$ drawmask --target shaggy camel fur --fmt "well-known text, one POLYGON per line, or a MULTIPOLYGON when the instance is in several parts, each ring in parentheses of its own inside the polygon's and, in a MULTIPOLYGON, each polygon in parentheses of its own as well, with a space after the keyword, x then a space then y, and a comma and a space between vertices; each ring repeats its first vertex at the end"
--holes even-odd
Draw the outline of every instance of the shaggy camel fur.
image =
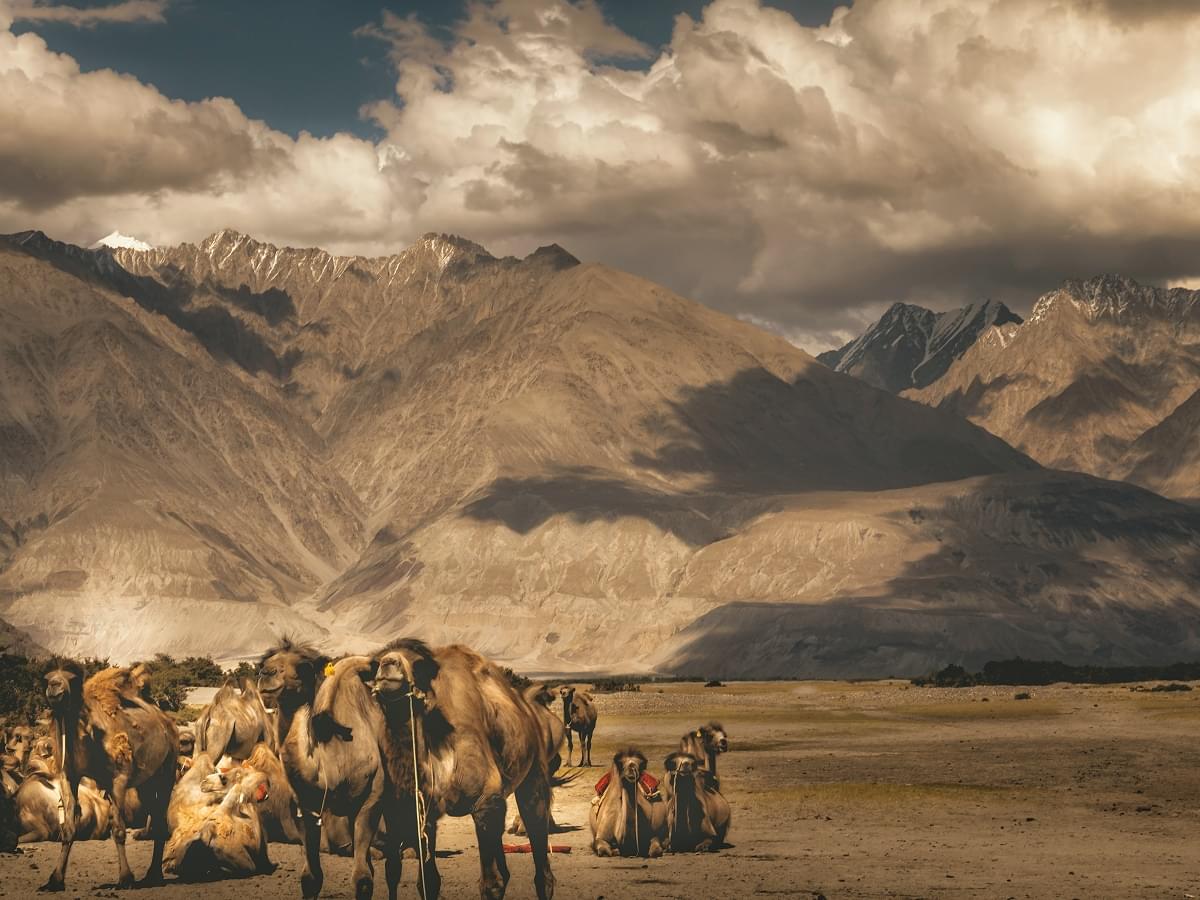
POLYGON ((717 772, 717 755, 728 751, 728 738, 723 726, 715 722, 710 722, 682 736, 680 740, 680 752, 693 755, 697 760, 701 769, 710 780, 713 787, 719 787, 719 780, 717 772))
MULTIPOLYGON (((203 790, 198 791, 192 777, 181 793, 189 802, 172 803, 173 826, 171 837, 166 846, 165 868, 186 880, 202 879, 220 875, 241 876, 273 872, 274 868, 268 857, 266 832, 259 817, 259 805, 269 797, 268 778, 264 773, 246 768, 227 789, 218 779, 219 790, 211 793, 218 801, 213 803, 203 790)), ((213 767, 211 760, 202 751, 188 776, 213 767)))
POLYGON ((259 743, 265 743, 274 751, 277 745, 274 722, 269 714, 257 689, 248 679, 242 679, 240 691, 227 682, 222 686, 208 706, 202 711, 195 724, 195 752, 207 752, 214 760, 227 755, 238 761, 247 759, 259 743))
POLYGON ((112 799, 112 834, 117 850, 119 871, 117 886, 123 889, 134 884, 125 849, 126 834, 125 813, 128 789, 137 788, 155 834, 152 862, 142 883, 162 884, 161 862, 166 835, 166 813, 174 783, 178 741, 175 726, 167 715, 141 698, 140 685, 129 669, 106 669, 84 681, 82 668, 73 661, 54 661, 45 677, 47 696, 51 710, 55 760, 65 781, 60 860, 42 889, 52 891, 64 890, 66 872, 80 810, 78 789, 83 777, 91 777, 112 799))
MULTIPOLYGON (((393 799, 385 807, 389 837, 403 846, 418 847, 418 831, 414 818, 413 732, 416 738, 420 798, 426 813, 421 880, 426 900, 437 898, 441 887, 435 856, 438 818, 470 815, 474 821, 481 863, 480 894, 486 900, 503 898, 510 877, 502 846, 507 795, 514 794, 528 832, 535 866, 534 886, 538 900, 550 900, 555 892, 548 851, 550 785, 548 747, 537 713, 513 687, 500 669, 469 648, 455 645, 434 650, 416 639, 394 640, 375 656, 373 690, 387 720, 382 742, 393 799)), ((399 858, 393 871, 391 857, 387 867, 389 891, 394 891, 400 877, 399 858)))
POLYGON ((578 735, 581 749, 580 766, 592 767, 591 757, 592 735, 596 727, 598 716, 593 697, 589 692, 579 690, 573 686, 565 685, 560 688, 560 695, 563 706, 563 719, 568 747, 567 765, 570 766, 573 753, 573 733, 578 735))
POLYGON ((320 683, 328 660, 311 648, 284 640, 261 658, 259 688, 267 707, 278 710, 281 760, 302 817, 302 841, 306 858, 300 881, 304 898, 317 897, 324 882, 320 855, 322 818, 332 815, 347 817, 353 822, 354 885, 358 900, 370 897, 373 890, 373 865, 370 849, 379 827, 384 783, 379 746, 374 736, 382 731, 382 717, 358 674, 371 664, 367 657, 352 657, 335 664, 329 677, 320 683))
MULTIPOLYGON (((550 688, 544 683, 535 683, 524 690, 524 697, 536 713, 543 732, 552 787, 561 785, 555 776, 562 763, 561 749, 565 740, 566 728, 560 716, 554 712, 553 705, 556 699, 550 688)), ((526 833, 524 824, 518 811, 508 832, 523 837, 526 833)), ((549 820, 549 829, 552 833, 558 829, 551 812, 549 820)), ((552 810, 553 789, 551 795, 551 808, 552 810)))
POLYGON ((615 754, 607 779, 602 781, 603 793, 593 799, 589 818, 593 839, 592 848, 597 856, 641 856, 655 858, 662 855, 666 826, 666 811, 661 799, 649 793, 644 779, 647 765, 646 757, 637 749, 629 748, 615 754))
POLYGON ((664 762, 665 773, 662 788, 667 814, 667 849, 673 852, 694 852, 714 851, 722 847, 730 824, 731 814, 729 804, 715 787, 697 757, 689 753, 676 752, 668 756, 664 762))

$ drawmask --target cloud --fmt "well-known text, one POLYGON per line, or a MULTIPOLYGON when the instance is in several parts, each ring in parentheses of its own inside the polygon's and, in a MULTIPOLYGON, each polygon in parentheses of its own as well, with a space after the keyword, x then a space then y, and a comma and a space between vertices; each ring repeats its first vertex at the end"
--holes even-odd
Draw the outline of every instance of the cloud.
POLYGON ((30 21, 57 22, 80 27, 93 27, 100 24, 133 23, 161 24, 166 22, 165 13, 168 0, 126 0, 106 6, 80 7, 56 4, 39 0, 19 0, 11 5, 11 14, 15 20, 30 21))
POLYGON ((894 299, 944 306, 988 294, 1022 307, 1062 278, 1112 270, 1162 282, 1200 277, 1200 59, 1188 49, 1200 40, 1200 9, 1189 3, 1103 0, 859 0, 823 27, 807 27, 756 0, 713 0, 698 19, 679 16, 669 45, 655 52, 609 24, 594 1, 498 0, 470 4, 463 22, 441 32, 387 12, 359 34, 386 42, 396 69, 396 98, 363 109, 387 134, 375 144, 348 136, 292 139, 244 116, 231 100, 180 103, 115 72, 84 73, 32 35, 0 35, 0 120, 16 125, 0 131, 0 222, 87 241, 116 228, 159 243, 192 238, 227 223, 280 243, 315 243, 340 251, 389 252, 427 230, 462 232, 501 253, 558 240, 578 255, 638 272, 721 309, 776 328, 797 343, 823 350, 894 299))

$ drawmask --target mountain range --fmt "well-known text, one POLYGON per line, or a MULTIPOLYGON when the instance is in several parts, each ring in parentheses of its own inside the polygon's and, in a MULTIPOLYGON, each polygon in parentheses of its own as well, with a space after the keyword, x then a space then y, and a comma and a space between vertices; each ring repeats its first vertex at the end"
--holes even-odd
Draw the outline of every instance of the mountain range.
POLYGON ((547 246, 522 259, 496 257, 464 238, 431 234, 396 255, 370 259, 273 246, 227 229, 193 245, 78 248, 29 231, 0 240, 0 616, 52 650, 131 658, 151 652, 210 653, 223 660, 253 655, 282 631, 338 649, 372 647, 397 634, 466 642, 522 671, 666 671, 719 676, 903 674, 1017 653, 1091 662, 1141 662, 1191 657, 1200 649, 1200 511, 1123 483, 1050 470, 953 412, 891 395, 823 365, 778 337, 684 299, 653 283, 547 246))

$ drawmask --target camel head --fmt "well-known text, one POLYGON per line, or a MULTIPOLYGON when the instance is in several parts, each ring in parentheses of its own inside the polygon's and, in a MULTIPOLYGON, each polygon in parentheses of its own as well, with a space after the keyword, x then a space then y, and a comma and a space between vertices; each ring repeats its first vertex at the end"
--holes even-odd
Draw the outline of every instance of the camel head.
POLYGON ((536 683, 528 688, 525 695, 529 702, 539 704, 548 709, 553 705, 555 698, 554 693, 549 686, 544 683, 536 683))
POLYGON ((634 748, 628 748, 615 753, 613 760, 613 765, 620 778, 626 782, 635 785, 639 782, 647 767, 647 759, 640 751, 634 748))
POLYGON ((713 753, 723 753, 728 751, 728 738, 723 726, 715 722, 711 722, 697 730, 699 735, 706 750, 713 753))
POLYGON ((693 754, 682 752, 674 752, 666 757, 664 761, 664 768, 668 779, 677 786, 682 782, 694 784, 700 768, 700 762, 693 754))
POLYGON ((29 726, 19 725, 11 729, 8 736, 6 745, 3 749, 9 754, 16 756, 19 760, 23 761, 29 756, 34 740, 34 732, 29 726))
POLYGON ((189 726, 182 726, 179 730, 179 755, 190 757, 194 754, 195 744, 196 739, 193 729, 189 726))
POLYGON ((52 662, 44 677, 46 684, 46 696, 52 711, 57 712, 64 710, 71 705, 76 705, 82 702, 82 690, 84 679, 84 672, 79 664, 71 660, 57 660, 52 662))
POLYGON ((313 699, 328 658, 310 646, 296 643, 284 637, 277 646, 267 651, 260 660, 259 668, 258 691, 267 709, 285 709, 292 710, 313 699))
POLYGON ((440 669, 431 649, 422 641, 415 639, 400 639, 390 643, 377 653, 373 661, 374 665, 362 674, 365 681, 370 674, 370 685, 373 693, 383 702, 397 701, 410 695, 419 703, 419 708, 424 711, 432 709, 435 704, 433 683, 440 669))
POLYGON ((36 739, 32 745, 31 756, 36 758, 47 759, 53 759, 54 755, 54 746, 52 740, 48 737, 43 736, 36 739))

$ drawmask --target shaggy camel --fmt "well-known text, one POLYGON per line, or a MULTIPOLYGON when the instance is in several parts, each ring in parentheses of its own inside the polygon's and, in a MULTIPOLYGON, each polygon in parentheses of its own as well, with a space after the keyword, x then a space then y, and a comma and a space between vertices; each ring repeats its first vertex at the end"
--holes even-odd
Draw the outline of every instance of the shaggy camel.
POLYGON ((567 766, 570 766, 573 753, 573 740, 572 733, 578 734, 581 750, 580 766, 592 767, 591 755, 592 735, 595 729, 598 717, 593 697, 589 692, 579 691, 573 686, 564 685, 559 689, 563 707, 563 721, 566 731, 568 750, 567 766))
POLYGON ((715 851, 723 845, 730 823, 731 815, 729 804, 713 785, 713 781, 694 754, 678 752, 667 757, 664 763, 663 795, 667 812, 667 849, 673 852, 694 852, 715 851))
POLYGON ((597 856, 645 856, 653 858, 662 856, 666 825, 666 808, 657 794, 657 783, 646 773, 647 759, 638 749, 628 748, 615 754, 609 773, 597 784, 597 796, 593 798, 589 819, 593 838, 592 848, 597 856))
MULTIPOLYGON (((552 899, 555 887, 548 854, 550 783, 546 740, 536 712, 495 665, 468 648, 456 645, 433 650, 419 640, 401 639, 389 644, 375 656, 373 688, 387 723, 382 742, 393 800, 385 806, 388 833, 396 843, 417 848, 422 861, 420 878, 425 900, 436 900, 441 889, 435 854, 438 819, 442 816, 472 816, 475 826, 481 866, 480 893, 484 900, 503 898, 510 876, 502 847, 507 795, 514 794, 528 832, 535 866, 534 887, 539 900, 552 899), (422 837, 414 820, 413 740, 415 734, 420 803, 425 812, 425 833, 422 837)), ((393 892, 400 877, 399 858, 393 870, 391 857, 387 869, 389 891, 393 892)))
POLYGON ((699 766, 710 780, 713 787, 719 787, 719 780, 717 772, 717 755, 728 751, 728 738, 723 726, 715 722, 710 722, 682 736, 680 740, 680 752, 693 755, 698 760, 699 766))
POLYGON ((166 836, 166 814, 174 782, 178 746, 175 726, 167 715, 139 697, 139 686, 128 669, 111 668, 97 673, 85 682, 82 668, 74 661, 58 661, 45 676, 46 692, 52 714, 52 732, 57 764, 65 782, 60 859, 42 890, 62 891, 79 813, 79 785, 84 776, 90 777, 112 797, 112 835, 117 849, 119 872, 117 886, 122 889, 134 884, 125 849, 126 833, 125 814, 128 789, 137 788, 155 835, 153 856, 143 884, 162 884, 161 862, 166 836))
POLYGON ((227 682, 222 686, 208 706, 202 711, 195 724, 195 752, 206 752, 215 760, 227 755, 238 761, 247 759, 259 743, 265 743, 274 751, 277 746, 275 725, 264 704, 259 692, 248 679, 241 679, 240 692, 227 682))
MULTIPOLYGON (((21 843, 62 840, 61 823, 65 808, 61 788, 62 780, 45 766, 37 766, 25 778, 16 796, 21 843)), ((78 787, 78 815, 75 831, 75 841, 106 840, 111 834, 111 803, 91 778, 82 778, 78 787)))
MULTIPOLYGON (((552 811, 553 787, 566 783, 556 778, 556 774, 562 763, 561 749, 565 740, 566 728, 564 722, 552 709, 556 698, 550 688, 545 683, 535 683, 524 690, 524 697, 531 707, 538 715, 538 721, 542 728, 548 762, 547 766, 551 781, 551 811, 548 824, 551 833, 559 829, 554 821, 552 811)), ((513 835, 525 836, 526 832, 519 810, 508 830, 513 835)))
POLYGON ((188 881, 220 875, 244 876, 274 871, 267 852, 267 835, 260 818, 259 806, 269 798, 268 775, 255 769, 235 767, 237 775, 228 783, 221 777, 208 754, 201 751, 194 759, 194 764, 179 784, 168 813, 172 831, 165 850, 165 869, 188 881))
POLYGON ((269 797, 258 804, 258 811, 269 841, 296 844, 302 842, 302 828, 296 814, 297 808, 296 799, 281 761, 272 748, 265 743, 260 743, 240 766, 229 772, 220 772, 226 785, 231 784, 231 779, 248 770, 260 771, 268 777, 269 797))
POLYGON ((370 850, 379 825, 384 784, 379 747, 374 737, 382 731, 382 717, 358 674, 371 664, 367 657, 352 657, 333 665, 331 675, 317 687, 328 660, 313 649, 286 639, 265 654, 260 664, 259 689, 268 708, 277 710, 280 737, 280 758, 301 814, 305 862, 301 877, 302 896, 309 898, 318 896, 324 879, 320 858, 322 819, 331 815, 346 817, 353 822, 354 883, 357 898, 369 898, 373 890, 373 866, 370 850))

